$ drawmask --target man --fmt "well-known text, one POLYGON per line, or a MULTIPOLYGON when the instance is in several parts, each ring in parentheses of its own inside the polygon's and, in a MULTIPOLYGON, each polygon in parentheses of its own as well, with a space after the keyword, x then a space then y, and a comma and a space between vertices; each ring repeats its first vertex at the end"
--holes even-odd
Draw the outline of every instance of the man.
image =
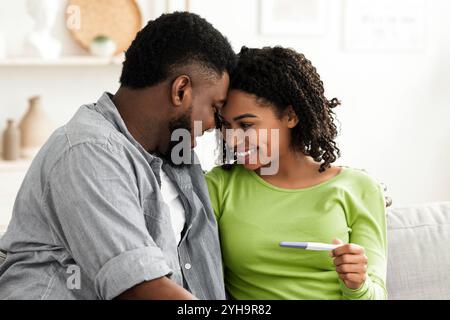
MULTIPOLYGON (((219 241, 215 219, 210 205, 202 170, 199 165, 186 163, 176 167, 172 162, 176 143, 171 136, 178 130, 184 129, 192 133, 194 120, 202 123, 202 132, 215 127, 215 114, 225 102, 229 83, 229 73, 234 63, 235 55, 227 39, 205 20, 194 14, 176 13, 164 15, 149 23, 138 35, 127 52, 121 77, 121 86, 115 95, 106 93, 94 104, 82 106, 70 122, 56 131, 34 159, 17 197, 11 223, 0 243, 0 248, 8 254, 0 269, 0 299, 225 299, 219 241)), ((195 146, 195 136, 190 145, 195 146)), ((190 160, 197 159, 194 153, 190 160)))

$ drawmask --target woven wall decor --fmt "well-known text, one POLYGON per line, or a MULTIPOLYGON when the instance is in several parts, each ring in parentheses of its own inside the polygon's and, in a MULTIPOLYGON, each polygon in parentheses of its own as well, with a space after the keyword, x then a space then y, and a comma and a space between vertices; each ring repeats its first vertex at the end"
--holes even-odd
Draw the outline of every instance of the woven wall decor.
MULTIPOLYGON (((117 46, 116 54, 121 53, 127 50, 137 33, 142 27, 142 17, 138 4, 133 0, 68 0, 68 8, 77 10, 67 10, 67 15, 79 13, 80 22, 76 27, 68 24, 68 28, 74 38, 84 49, 88 50, 93 39, 99 36, 106 36, 114 40, 117 46)), ((67 18, 74 19, 73 17, 67 18)))

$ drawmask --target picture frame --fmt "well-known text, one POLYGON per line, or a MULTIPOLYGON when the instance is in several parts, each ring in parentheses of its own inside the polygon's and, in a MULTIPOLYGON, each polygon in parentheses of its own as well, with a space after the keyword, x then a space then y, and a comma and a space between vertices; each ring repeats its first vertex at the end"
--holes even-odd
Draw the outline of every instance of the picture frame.
POLYGON ((260 34, 264 36, 320 36, 325 34, 328 26, 329 0, 259 0, 259 14, 260 20, 259 22, 260 34))
POLYGON ((414 51, 423 49, 425 45, 426 29, 426 8, 424 0, 379 0, 375 1, 369 0, 345 0, 343 11, 343 47, 345 51, 414 51))

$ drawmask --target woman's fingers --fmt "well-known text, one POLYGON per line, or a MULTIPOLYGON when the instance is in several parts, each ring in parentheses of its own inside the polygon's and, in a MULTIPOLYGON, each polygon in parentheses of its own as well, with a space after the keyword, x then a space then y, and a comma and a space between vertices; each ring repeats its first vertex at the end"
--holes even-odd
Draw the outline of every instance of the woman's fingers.
POLYGON ((360 254, 364 254, 364 248, 358 245, 349 243, 351 244, 345 244, 340 246, 333 250, 332 251, 330 255, 336 257, 346 254, 353 254, 357 255, 360 254))
POLYGON ((336 266, 336 271, 341 274, 342 273, 366 273, 367 269, 367 266, 364 264, 341 264, 343 265, 336 266))
POLYGON ((367 256, 365 255, 364 255, 345 254, 335 258, 334 261, 333 261, 336 266, 339 266, 343 264, 367 264, 368 260, 367 256))
POLYGON ((339 274, 340 279, 344 282, 347 287, 351 289, 357 289, 363 284, 366 279, 366 274, 352 273, 346 273, 344 274, 339 274))
POLYGON ((339 277, 345 284, 348 288, 355 289, 359 288, 363 284, 366 279, 368 257, 365 254, 364 248, 355 244, 343 244, 338 238, 332 241, 335 244, 340 244, 340 246, 331 252, 330 256, 334 257, 334 263, 339 277))

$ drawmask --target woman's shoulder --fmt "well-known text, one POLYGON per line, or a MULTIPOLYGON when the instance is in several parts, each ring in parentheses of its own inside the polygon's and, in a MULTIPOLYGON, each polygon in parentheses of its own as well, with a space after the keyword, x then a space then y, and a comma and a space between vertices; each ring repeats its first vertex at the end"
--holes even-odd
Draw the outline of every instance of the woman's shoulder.
POLYGON ((225 180, 229 179, 233 176, 240 173, 243 169, 241 165, 231 165, 227 166, 217 166, 212 169, 206 173, 206 178, 212 180, 210 179, 221 180, 225 180))
POLYGON ((217 217, 220 217, 221 214, 222 202, 230 190, 235 190, 239 184, 238 180, 241 179, 236 175, 243 169, 238 165, 232 165, 234 166, 227 167, 219 166, 214 168, 207 172, 205 176, 212 204, 217 217))
POLYGON ((381 184, 376 178, 365 170, 351 167, 347 167, 343 166, 341 173, 344 181, 348 184, 354 188, 358 188, 364 190, 374 190, 380 188, 381 184))

